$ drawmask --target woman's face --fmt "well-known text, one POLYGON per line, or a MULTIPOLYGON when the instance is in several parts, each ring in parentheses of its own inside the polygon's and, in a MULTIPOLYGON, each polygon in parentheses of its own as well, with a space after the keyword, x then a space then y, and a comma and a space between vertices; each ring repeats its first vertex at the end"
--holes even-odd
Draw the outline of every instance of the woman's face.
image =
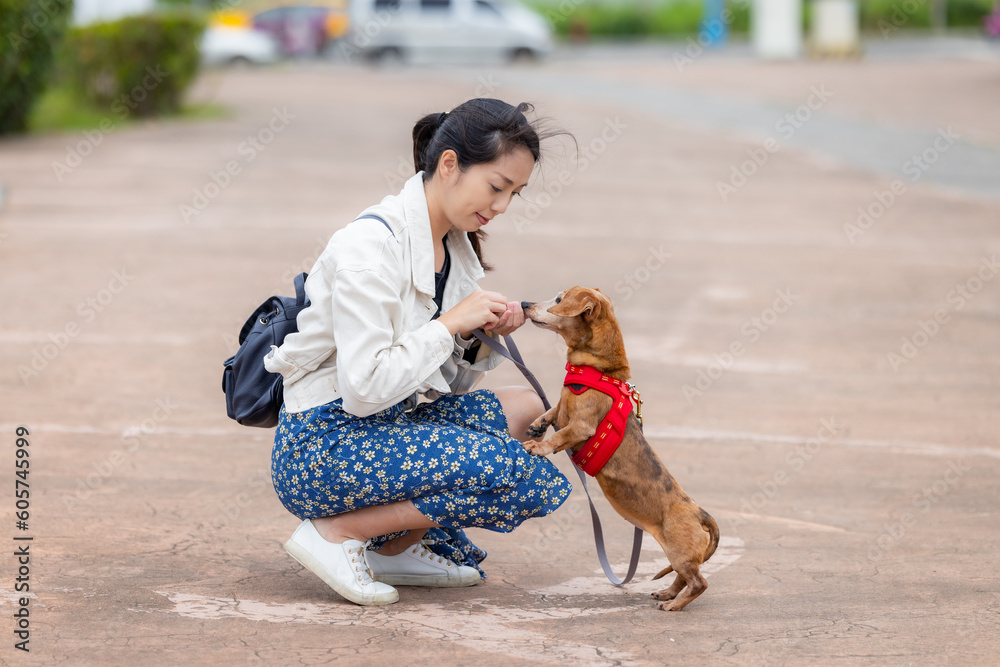
POLYGON ((504 212, 515 194, 519 193, 526 187, 534 166, 533 156, 527 148, 520 147, 492 162, 471 166, 464 174, 457 169, 457 157, 451 149, 444 151, 439 161, 439 176, 444 166, 447 195, 443 203, 444 214, 453 226, 464 232, 474 232, 486 225, 496 216, 504 212))

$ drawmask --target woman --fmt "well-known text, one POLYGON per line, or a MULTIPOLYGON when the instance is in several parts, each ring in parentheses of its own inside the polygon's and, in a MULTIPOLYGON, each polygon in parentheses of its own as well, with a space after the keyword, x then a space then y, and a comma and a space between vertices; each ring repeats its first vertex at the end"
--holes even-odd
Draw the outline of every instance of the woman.
POLYGON ((462 528, 475 526, 508 533, 525 519, 550 514, 567 498, 572 486, 548 459, 528 455, 521 446, 529 424, 544 411, 539 397, 527 386, 472 391, 475 384, 504 358, 471 336, 478 327, 505 336, 526 322, 520 304, 499 293, 480 290, 475 283, 490 268, 481 258, 482 231, 526 186, 539 155, 540 134, 523 115, 534 107, 481 98, 467 101, 450 112, 425 116, 413 127, 415 173, 399 193, 364 211, 382 219, 360 218, 335 233, 304 284, 312 305, 297 316, 298 331, 269 353, 264 366, 283 375, 284 398, 272 456, 272 478, 281 503, 302 521, 284 547, 293 557, 347 599, 359 604, 388 604, 399 599, 393 585, 462 586, 478 583, 485 574, 478 565, 487 555, 468 540, 462 528))

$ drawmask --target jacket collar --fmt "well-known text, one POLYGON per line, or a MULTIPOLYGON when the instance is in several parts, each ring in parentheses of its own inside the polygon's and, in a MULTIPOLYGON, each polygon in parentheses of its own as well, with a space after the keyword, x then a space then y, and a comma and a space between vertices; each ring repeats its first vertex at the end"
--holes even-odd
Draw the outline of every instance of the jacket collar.
MULTIPOLYGON (((435 293, 434 247, 423 180, 423 170, 406 180, 402 193, 404 216, 407 225, 412 263, 412 281, 417 290, 432 297, 435 293)), ((449 281, 456 275, 455 270, 457 266, 474 281, 481 279, 485 274, 466 233, 453 227, 448 232, 448 248, 452 263, 449 281)))

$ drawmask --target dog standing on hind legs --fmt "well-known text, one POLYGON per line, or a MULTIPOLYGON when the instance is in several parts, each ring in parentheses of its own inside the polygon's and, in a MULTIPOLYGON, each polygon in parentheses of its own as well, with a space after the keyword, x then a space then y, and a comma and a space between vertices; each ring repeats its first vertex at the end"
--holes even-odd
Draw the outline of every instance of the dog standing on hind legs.
MULTIPOLYGON (((545 455, 568 448, 589 462, 591 440, 600 429, 607 435, 613 427, 605 422, 617 400, 627 402, 627 417, 618 423, 618 429, 624 433, 620 443, 600 469, 580 465, 588 473, 594 475, 612 507, 627 520, 653 536, 667 555, 670 565, 652 578, 658 579, 672 571, 677 575, 670 587, 652 594, 662 610, 679 611, 705 591, 707 583, 698 568, 714 554, 719 542, 719 531, 715 520, 689 497, 671 475, 643 436, 638 420, 631 410, 631 397, 617 399, 591 385, 575 383, 574 379, 603 376, 607 386, 625 387, 630 374, 621 333, 610 299, 599 290, 575 286, 542 303, 521 302, 525 315, 537 326, 559 333, 568 345, 567 377, 558 404, 534 421, 527 433, 533 438, 522 444, 532 454, 545 455), (542 439, 550 425, 555 425, 558 430, 542 439)), ((597 466, 603 456, 596 454, 597 466)))

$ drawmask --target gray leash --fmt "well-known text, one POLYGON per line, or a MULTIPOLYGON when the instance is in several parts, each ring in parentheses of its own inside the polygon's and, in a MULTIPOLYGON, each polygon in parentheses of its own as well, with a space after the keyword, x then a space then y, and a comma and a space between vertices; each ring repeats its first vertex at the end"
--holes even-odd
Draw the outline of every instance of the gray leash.
MULTIPOLYGON (((625 579, 619 579, 614 573, 608 560, 605 548, 603 532, 599 516, 588 489, 586 475, 580 468, 573 464, 587 496, 590 507, 596 548, 600 563, 608 579, 616 586, 621 586, 627 583, 633 578, 638 564, 643 536, 643 530, 635 526, 631 557, 625 579)), ((504 336, 507 344, 507 349, 497 340, 488 335, 481 329, 471 331, 478 339, 489 347, 514 363, 538 394, 547 410, 552 408, 537 379, 525 365, 511 336, 504 336)), ((566 449, 566 454, 572 458, 571 449, 566 449)), ((553 430, 558 428, 553 424, 553 430)))

